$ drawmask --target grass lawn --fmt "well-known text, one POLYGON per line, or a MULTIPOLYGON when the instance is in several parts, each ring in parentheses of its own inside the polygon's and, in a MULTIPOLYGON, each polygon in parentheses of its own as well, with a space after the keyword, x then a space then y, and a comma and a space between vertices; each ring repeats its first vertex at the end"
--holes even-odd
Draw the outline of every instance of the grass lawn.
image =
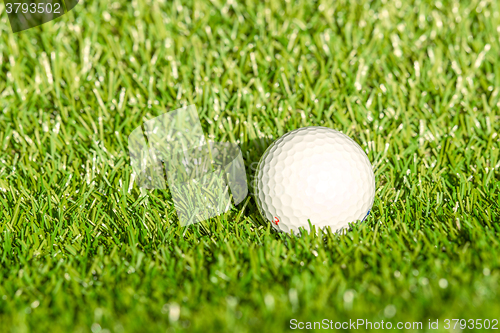
POLYGON ((426 332, 429 320, 439 320, 439 332, 445 332, 445 319, 479 319, 500 320, 500 179, 499 175, 500 5, 497 1, 314 1, 136 0, 102 1, 88 0, 58 20, 12 35, 3 3, 0 8, 0 332, 22 332, 276 332, 289 330, 291 318, 303 322, 324 320, 341 321, 363 319, 375 322, 422 322, 426 332), (239 142, 245 155, 249 180, 265 147, 282 134, 302 126, 321 125, 340 130, 352 137, 366 150, 376 172, 377 192, 371 216, 346 234, 288 236, 276 233, 259 215, 252 196, 226 214, 186 228, 179 226, 169 191, 141 191, 132 180, 126 137, 145 120, 189 104, 197 105, 205 132, 212 140, 239 142))

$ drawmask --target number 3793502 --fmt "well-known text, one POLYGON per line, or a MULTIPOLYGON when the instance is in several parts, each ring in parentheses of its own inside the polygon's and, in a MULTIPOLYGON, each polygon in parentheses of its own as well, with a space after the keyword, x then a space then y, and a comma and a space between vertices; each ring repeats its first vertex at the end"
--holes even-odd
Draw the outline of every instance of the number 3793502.
POLYGON ((458 328, 462 329, 462 330, 466 328, 471 329, 481 329, 486 330, 490 329, 494 330, 498 330, 498 323, 499 323, 498 319, 492 319, 491 321, 488 319, 475 319, 477 320, 471 319, 468 320, 464 319, 444 319, 444 328, 454 330, 458 328))
POLYGON ((61 14, 61 5, 58 3, 53 4, 51 3, 37 3, 39 4, 31 3, 32 4, 24 3, 6 3, 6 10, 8 14, 13 13, 39 13, 37 14, 46 13, 52 13, 61 14))

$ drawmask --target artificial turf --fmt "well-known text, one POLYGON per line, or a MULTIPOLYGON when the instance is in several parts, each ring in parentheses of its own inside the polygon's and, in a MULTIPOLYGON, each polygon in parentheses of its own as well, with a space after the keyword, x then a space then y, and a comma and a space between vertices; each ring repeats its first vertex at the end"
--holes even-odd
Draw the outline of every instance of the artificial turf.
POLYGON ((0 332, 158 332, 183 330, 205 332, 268 332, 289 330, 291 318, 303 321, 365 319, 373 321, 419 322, 438 321, 442 332, 446 319, 500 320, 499 218, 500 185, 499 176, 500 4, 495 1, 217 1, 97 1, 83 1, 61 19, 12 35, 3 4, 0 8, 0 332), (186 228, 179 226, 169 191, 141 190, 132 181, 126 137, 145 120, 189 104, 197 106, 205 132, 213 140, 239 142, 246 160, 249 182, 259 157, 272 140, 298 127, 320 125, 340 130, 354 138, 367 152, 375 170, 377 189, 372 215, 345 234, 288 236, 276 233, 259 215, 251 195, 231 212, 186 228))

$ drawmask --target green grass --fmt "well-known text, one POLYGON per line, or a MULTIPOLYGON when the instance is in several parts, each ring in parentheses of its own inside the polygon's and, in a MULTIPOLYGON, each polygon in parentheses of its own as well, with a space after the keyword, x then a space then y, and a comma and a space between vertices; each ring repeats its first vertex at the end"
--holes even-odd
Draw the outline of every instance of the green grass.
POLYGON ((499 175, 500 5, 494 1, 245 1, 90 1, 82 3, 60 19, 15 35, 11 33, 4 7, 0 4, 0 332, 152 332, 184 330, 206 332, 270 332, 287 330, 292 317, 300 321, 366 319, 391 322, 440 320, 440 332, 446 319, 499 319, 500 267, 500 179, 499 175), (355 139, 367 152, 376 172, 377 192, 371 216, 344 235, 290 237, 276 232, 259 216, 252 198, 223 215, 185 229, 179 226, 169 193, 160 191, 142 192, 132 184, 127 145, 128 134, 145 120, 188 104, 196 104, 206 133, 215 140, 239 142, 244 150, 250 179, 256 162, 270 140, 301 126, 322 125, 341 130, 355 139))

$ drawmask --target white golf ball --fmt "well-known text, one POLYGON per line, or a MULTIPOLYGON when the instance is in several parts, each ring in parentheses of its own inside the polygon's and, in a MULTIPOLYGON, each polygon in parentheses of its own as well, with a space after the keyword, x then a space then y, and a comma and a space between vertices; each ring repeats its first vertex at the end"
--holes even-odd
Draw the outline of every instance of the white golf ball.
POLYGON ((317 228, 330 227, 334 231, 347 227, 349 223, 365 219, 373 205, 375 193, 375 177, 368 157, 359 145, 346 135, 335 130, 323 127, 304 127, 285 134, 271 145, 266 151, 260 161, 256 172, 255 197, 261 215, 271 223, 274 228, 281 231, 298 233, 300 227, 310 231, 308 219, 317 228))

